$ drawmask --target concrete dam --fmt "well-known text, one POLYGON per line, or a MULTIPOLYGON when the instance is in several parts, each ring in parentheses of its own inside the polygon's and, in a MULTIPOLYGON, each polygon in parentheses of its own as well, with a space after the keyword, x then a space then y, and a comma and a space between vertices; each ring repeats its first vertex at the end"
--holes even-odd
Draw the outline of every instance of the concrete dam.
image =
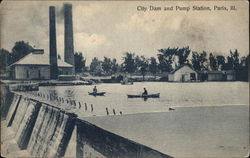
POLYGON ((83 118, 80 119, 76 114, 68 112, 65 110, 30 97, 13 92, 6 92, 9 89, 5 89, 4 97, 2 97, 2 117, 1 119, 6 121, 7 128, 13 131, 12 139, 16 142, 20 150, 24 150, 28 154, 25 156, 46 157, 83 157, 106 158, 117 158, 115 157, 124 158, 164 158, 169 156, 151 148, 128 139, 99 127, 83 118))

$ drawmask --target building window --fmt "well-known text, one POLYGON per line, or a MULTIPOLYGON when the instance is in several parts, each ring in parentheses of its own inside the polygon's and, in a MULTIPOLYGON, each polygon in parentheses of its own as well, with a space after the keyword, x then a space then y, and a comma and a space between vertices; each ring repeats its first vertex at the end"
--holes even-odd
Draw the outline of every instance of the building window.
POLYGON ((196 76, 195 73, 190 73, 190 80, 196 80, 196 76))
POLYGON ((41 77, 41 73, 39 69, 38 71, 38 77, 40 80, 41 77))
POLYGON ((29 70, 26 70, 26 77, 29 78, 29 70))

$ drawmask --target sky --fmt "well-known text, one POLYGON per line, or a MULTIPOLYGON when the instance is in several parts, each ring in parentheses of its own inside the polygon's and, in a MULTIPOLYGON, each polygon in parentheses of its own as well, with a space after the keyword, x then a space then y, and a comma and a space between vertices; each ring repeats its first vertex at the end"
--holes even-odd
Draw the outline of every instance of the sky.
POLYGON ((132 52, 139 55, 144 55, 147 57, 156 56, 159 49, 171 47, 184 47, 189 46, 191 50, 200 52, 201 51, 213 52, 215 54, 219 54, 228 55, 229 50, 238 49, 241 56, 246 56, 249 52, 249 15, 248 11, 249 5, 247 1, 224 1, 220 2, 216 1, 208 1, 210 2, 200 1, 196 2, 192 1, 120 1, 72 1, 68 2, 60 1, 3 1, 0 6, 0 18, 1 34, 0 47, 10 51, 16 41, 24 40, 34 47, 44 49, 48 55, 49 43, 49 6, 56 6, 57 52, 62 58, 64 55, 64 20, 62 12, 63 3, 72 3, 73 9, 74 48, 76 52, 82 52, 87 61, 87 65, 91 62, 92 58, 97 57, 102 60, 104 56, 115 58, 120 62, 125 52, 132 52), (176 6, 184 7, 203 6, 207 6, 211 7, 212 11, 179 11, 174 10, 172 11, 137 11, 140 6, 149 8, 149 6, 167 7, 176 6), (238 10, 232 11, 213 10, 214 6, 224 6, 228 8, 235 6, 238 10))

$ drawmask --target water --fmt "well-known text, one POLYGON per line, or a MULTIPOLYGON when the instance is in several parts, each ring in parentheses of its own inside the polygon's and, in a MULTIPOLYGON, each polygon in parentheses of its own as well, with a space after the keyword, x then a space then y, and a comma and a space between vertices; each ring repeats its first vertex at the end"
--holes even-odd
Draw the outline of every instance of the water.
POLYGON ((249 90, 247 82, 213 82, 191 83, 180 83, 158 82, 139 82, 132 85, 110 84, 100 84, 96 85, 99 92, 103 91, 108 93, 104 96, 100 96, 94 97, 87 94, 92 91, 94 85, 68 86, 44 87, 40 87, 39 91, 46 94, 49 93, 59 97, 67 98, 81 102, 83 108, 74 110, 84 116, 84 103, 88 104, 88 110, 90 110, 90 104, 93 104, 93 115, 106 115, 106 107, 108 108, 109 114, 113 114, 113 108, 116 114, 120 114, 120 110, 124 114, 168 111, 168 107, 185 106, 210 106, 233 105, 249 105, 249 90), (127 98, 127 94, 142 94, 144 86, 148 91, 148 93, 160 93, 160 98, 150 98, 145 101, 141 98, 127 98))

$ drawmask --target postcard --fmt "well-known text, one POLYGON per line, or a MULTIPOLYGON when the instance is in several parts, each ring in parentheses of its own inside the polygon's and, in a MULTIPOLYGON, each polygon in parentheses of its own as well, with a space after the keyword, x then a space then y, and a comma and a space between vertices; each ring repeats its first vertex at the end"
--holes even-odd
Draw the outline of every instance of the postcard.
POLYGON ((102 0, 96 1, 85 0, 81 1, 70 0, 66 1, 57 0, 53 1, 12 1, 3 0, 0 4, 1 35, 0 40, 1 126, 1 157, 61 157, 94 158, 155 158, 178 157, 249 157, 249 11, 249 2, 245 0, 223 0, 217 1, 173 0, 141 1, 137 0, 125 1, 102 0))

